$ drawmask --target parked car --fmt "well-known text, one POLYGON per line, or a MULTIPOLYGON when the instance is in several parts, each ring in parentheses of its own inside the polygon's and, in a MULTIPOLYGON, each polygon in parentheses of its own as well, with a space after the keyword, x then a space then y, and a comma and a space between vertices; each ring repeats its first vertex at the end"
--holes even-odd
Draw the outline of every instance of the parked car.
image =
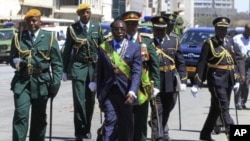
POLYGON ((14 35, 17 30, 14 26, 15 25, 11 22, 7 22, 7 23, 0 24, 0 63, 3 63, 8 64, 9 62, 9 58, 11 46, 11 42, 14 35))
POLYGON ((182 50, 186 65, 186 69, 188 73, 188 77, 192 83, 192 79, 196 70, 196 64, 200 56, 202 46, 204 41, 209 38, 215 35, 214 28, 212 27, 194 27, 196 28, 191 28, 185 31, 183 35, 181 36, 180 41, 180 46, 181 50, 182 50))

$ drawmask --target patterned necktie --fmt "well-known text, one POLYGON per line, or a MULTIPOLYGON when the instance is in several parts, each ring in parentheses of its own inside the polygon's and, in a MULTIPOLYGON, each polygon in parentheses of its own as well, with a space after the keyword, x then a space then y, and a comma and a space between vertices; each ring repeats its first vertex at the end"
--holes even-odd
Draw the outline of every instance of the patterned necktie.
POLYGON ((133 42, 133 35, 132 37, 131 35, 129 40, 133 42))

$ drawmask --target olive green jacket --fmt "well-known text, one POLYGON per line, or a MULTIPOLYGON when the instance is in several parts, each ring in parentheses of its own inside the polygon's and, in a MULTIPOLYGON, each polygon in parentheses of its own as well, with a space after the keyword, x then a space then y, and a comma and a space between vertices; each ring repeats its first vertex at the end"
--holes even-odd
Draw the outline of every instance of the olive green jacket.
POLYGON ((95 67, 95 62, 79 62, 75 60, 76 56, 81 58, 86 57, 90 57, 94 58, 97 57, 97 49, 99 45, 103 42, 103 36, 101 31, 101 27, 99 23, 92 21, 90 21, 87 34, 84 34, 83 29, 81 26, 79 21, 70 26, 67 30, 67 36, 63 53, 63 61, 64 67, 63 71, 69 75, 73 80, 78 80, 85 81, 88 75, 91 81, 92 80, 95 67), (70 59, 72 59, 72 63, 70 63, 70 59))
POLYGON ((63 65, 62 63, 61 54, 59 50, 58 42, 55 39, 52 32, 40 29, 35 41, 32 40, 27 29, 15 35, 12 41, 10 55, 10 64, 13 68, 18 69, 17 65, 13 61, 14 58, 21 58, 21 61, 19 65, 19 70, 15 71, 14 77, 11 83, 11 90, 16 94, 20 94, 26 88, 27 84, 31 84, 31 90, 35 90, 30 93, 34 94, 34 99, 39 95, 44 96, 49 94, 49 92, 57 93, 59 89, 62 76, 63 65), (27 70, 29 65, 32 65, 34 68, 42 70, 40 74, 33 75, 29 75, 27 70))

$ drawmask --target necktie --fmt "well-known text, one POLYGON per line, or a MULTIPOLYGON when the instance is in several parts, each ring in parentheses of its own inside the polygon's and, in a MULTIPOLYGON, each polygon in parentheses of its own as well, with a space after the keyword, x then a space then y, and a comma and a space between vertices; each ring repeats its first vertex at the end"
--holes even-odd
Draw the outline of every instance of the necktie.
POLYGON ((87 34, 87 26, 85 25, 83 25, 83 33, 86 34, 87 34))
POLYGON ((32 41, 35 41, 35 37, 34 33, 32 33, 30 34, 32 41))
POLYGON ((163 40, 161 37, 159 40, 159 44, 161 45, 163 40))
POLYGON ((132 37, 131 35, 129 40, 133 42, 133 35, 132 37))

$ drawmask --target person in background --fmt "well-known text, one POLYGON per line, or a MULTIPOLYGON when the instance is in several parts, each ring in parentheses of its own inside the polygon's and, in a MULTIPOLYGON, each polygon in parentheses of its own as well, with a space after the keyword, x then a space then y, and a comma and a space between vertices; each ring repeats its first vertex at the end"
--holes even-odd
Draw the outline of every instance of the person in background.
POLYGON ((170 16, 156 16, 151 19, 153 26, 154 42, 154 46, 156 49, 157 54, 160 64, 159 71, 160 69, 160 93, 156 96, 155 101, 156 106, 151 103, 152 112, 151 117, 152 115, 152 140, 170 140, 168 134, 164 136, 163 132, 168 120, 170 113, 174 107, 175 103, 176 103, 177 93, 186 89, 186 83, 187 75, 185 66, 185 62, 181 51, 179 47, 178 38, 173 36, 169 36, 171 31, 172 30, 167 29, 168 24, 174 24, 174 19, 173 15, 170 16))
POLYGON ((183 18, 178 14, 184 10, 176 9, 172 12, 177 16, 176 19, 176 23, 174 27, 173 32, 177 34, 179 36, 181 36, 183 33, 185 28, 184 23, 184 22, 183 18))
POLYGON ((233 37, 234 43, 240 50, 245 60, 245 65, 246 77, 245 75, 246 81, 243 81, 245 82, 240 84, 240 88, 237 94, 235 94, 235 100, 236 108, 240 110, 243 109, 247 109, 246 103, 248 99, 249 88, 250 78, 250 37, 250 24, 247 24, 246 23, 244 32, 233 37))
POLYGON ((234 122, 230 115, 229 111, 229 107, 230 103, 231 93, 233 89, 239 89, 239 81, 244 81, 245 74, 245 70, 243 65, 244 61, 242 57, 241 53, 238 47, 234 46, 233 39, 226 36, 230 21, 227 17, 218 17, 213 20, 213 24, 215 29, 215 36, 210 38, 204 42, 199 60, 197 64, 197 69, 194 78, 194 83, 191 89, 192 95, 196 96, 198 91, 198 87, 201 87, 203 82, 207 79, 208 88, 211 94, 211 103, 208 115, 203 127, 200 133, 200 140, 210 141, 214 141, 211 136, 212 131, 216 123, 218 117, 220 117, 222 123, 225 128, 225 132, 229 141, 230 129, 230 125, 234 125, 234 122), (238 73, 240 80, 235 80, 236 73, 238 73), (235 71, 239 70, 239 72, 235 71))
POLYGON ((75 136, 77 141, 81 141, 83 139, 91 139, 91 122, 94 108, 95 100, 95 93, 96 87, 94 71, 97 58, 97 53, 98 47, 103 41, 103 36, 101 30, 100 23, 96 22, 90 20, 91 16, 91 8, 89 4, 85 3, 80 4, 76 11, 77 15, 81 18, 77 22, 68 27, 67 32, 67 37, 65 43, 65 47, 63 53, 63 57, 64 71, 62 80, 66 82, 69 76, 72 80, 73 97, 74 111, 74 116, 75 136), (70 60, 72 58, 72 53, 73 55, 72 64, 70 60))
POLYGON ((37 9, 30 9, 25 15, 24 19, 27 25, 27 30, 22 31, 15 35, 13 39, 11 44, 10 59, 10 65, 16 69, 15 74, 12 80, 11 85, 11 89, 14 94, 14 100, 15 108, 13 122, 13 126, 12 141, 25 141, 29 127, 29 122, 30 120, 29 141, 44 141, 46 131, 47 123, 46 118, 47 120, 46 109, 49 96, 53 99, 56 95, 59 89, 62 76, 63 72, 63 65, 59 48, 58 44, 54 37, 52 32, 40 29, 41 25, 41 12, 37 9), (29 115, 31 112, 31 118, 29 121, 29 115))
POLYGON ((137 93, 139 89, 140 82, 142 69, 142 64, 141 49, 139 45, 130 41, 126 39, 126 25, 123 21, 119 19, 115 19, 115 21, 111 23, 111 28, 113 39, 102 43, 99 48, 97 66, 97 98, 99 102, 99 106, 104 114, 105 119, 102 128, 102 134, 98 136, 98 141, 133 141, 134 129, 134 120, 133 105, 135 101, 137 101, 138 96, 137 93))
POLYGON ((134 114, 134 122, 135 124, 134 137, 133 141, 146 141, 147 139, 147 129, 148 109, 148 105, 150 98, 159 93, 160 83, 159 61, 157 56, 156 54, 156 50, 153 46, 153 37, 151 34, 143 33, 138 32, 139 21, 141 16, 142 15, 138 12, 134 11, 128 11, 124 13, 121 15, 123 22, 124 20, 127 28, 127 33, 126 38, 131 41, 135 43, 140 44, 141 48, 142 57, 143 63, 143 72, 141 73, 145 73, 142 76, 144 80, 148 80, 148 82, 145 81, 141 82, 141 91, 145 93, 142 95, 138 94, 138 104, 134 106, 133 110, 134 114), (153 85, 152 87, 151 81, 154 81, 153 85), (151 89, 153 89, 153 94, 151 90, 151 89))

